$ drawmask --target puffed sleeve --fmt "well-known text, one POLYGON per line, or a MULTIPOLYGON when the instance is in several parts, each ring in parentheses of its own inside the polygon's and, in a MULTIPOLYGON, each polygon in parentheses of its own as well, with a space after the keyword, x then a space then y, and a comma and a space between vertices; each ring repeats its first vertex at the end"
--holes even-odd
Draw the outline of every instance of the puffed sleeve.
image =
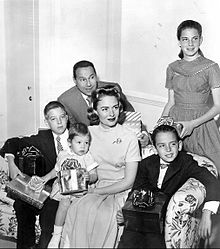
POLYGON ((126 162, 141 161, 140 150, 140 149, 137 138, 135 134, 131 132, 128 136, 129 136, 129 142, 128 146, 125 160, 126 162))
POLYGON ((89 151, 85 156, 84 158, 86 166, 87 171, 90 171, 98 166, 98 164, 94 159, 91 153, 89 151))
POLYGON ((216 62, 215 64, 208 68, 208 76, 209 84, 211 88, 216 88, 220 87, 220 69, 218 64, 216 62))
POLYGON ((173 80, 173 71, 171 67, 169 66, 168 65, 166 72, 166 82, 165 87, 169 89, 173 89, 172 78, 173 80))

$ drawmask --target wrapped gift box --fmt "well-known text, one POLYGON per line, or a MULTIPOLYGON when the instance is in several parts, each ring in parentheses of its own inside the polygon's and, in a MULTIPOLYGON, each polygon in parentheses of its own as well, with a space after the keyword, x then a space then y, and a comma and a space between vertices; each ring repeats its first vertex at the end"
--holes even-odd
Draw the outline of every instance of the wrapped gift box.
POLYGON ((161 193, 155 193, 155 205, 153 208, 149 209, 134 207, 132 203, 133 193, 132 193, 126 202, 122 210, 125 222, 125 225, 128 230, 133 231, 145 232, 154 233, 162 233, 163 231, 163 222, 166 210, 166 205, 167 197, 165 194, 161 193))
POLYGON ((123 116, 122 120, 123 118, 123 126, 127 127, 128 129, 132 131, 138 136, 141 134, 141 113, 139 112, 132 112, 124 111, 122 115, 123 116))
POLYGON ((24 177, 23 177, 19 175, 11 181, 6 185, 6 191, 8 196, 13 199, 20 199, 40 209, 43 207, 44 202, 49 196, 52 188, 46 185, 44 187, 41 191, 35 191, 34 189, 30 188, 29 183, 31 179, 31 177, 29 176, 24 174, 24 177))
POLYGON ((61 194, 65 195, 70 194, 83 192, 88 190, 88 182, 86 178, 85 177, 86 169, 82 168, 77 168, 79 169, 72 169, 62 170, 58 172, 58 181, 60 189, 61 194))

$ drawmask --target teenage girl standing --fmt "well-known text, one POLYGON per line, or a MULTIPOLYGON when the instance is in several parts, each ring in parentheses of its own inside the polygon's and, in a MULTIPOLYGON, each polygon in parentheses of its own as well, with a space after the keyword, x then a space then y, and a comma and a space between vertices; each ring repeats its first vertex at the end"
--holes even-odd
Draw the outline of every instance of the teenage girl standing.
POLYGON ((181 49, 179 56, 181 59, 169 64, 167 69, 166 88, 168 88, 168 101, 163 111, 162 116, 169 116, 173 117, 175 121, 183 125, 181 136, 184 140, 184 149, 197 154, 206 156, 214 162, 220 174, 220 134, 214 118, 218 114, 220 113, 220 70, 218 64, 204 57, 204 56, 200 49, 200 46, 203 40, 202 33, 202 28, 200 24, 192 20, 185 20, 178 26, 177 33, 178 43, 181 49), (213 103, 211 109, 208 105, 207 102, 210 95, 212 93, 213 103))

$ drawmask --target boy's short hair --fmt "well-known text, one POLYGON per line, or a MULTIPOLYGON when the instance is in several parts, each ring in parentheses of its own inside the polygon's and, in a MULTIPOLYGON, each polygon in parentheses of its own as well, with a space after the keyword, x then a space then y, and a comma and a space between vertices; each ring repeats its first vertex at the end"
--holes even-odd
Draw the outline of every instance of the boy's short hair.
POLYGON ((173 133, 176 137, 177 141, 180 141, 181 140, 180 136, 179 136, 177 131, 175 127, 168 125, 161 125, 159 126, 158 126, 154 129, 152 135, 151 133, 151 138, 153 142, 153 145, 156 146, 156 138, 157 134, 161 132, 166 133, 164 132, 169 132, 173 133))
POLYGON ((57 101, 52 101, 50 102, 45 106, 44 111, 44 115, 46 119, 47 117, 47 115, 50 110, 58 108, 64 109, 62 110, 66 113, 67 113, 64 106, 59 102, 57 101))
POLYGON ((91 135, 88 128, 86 124, 82 123, 75 123, 72 125, 71 126, 69 130, 69 136, 68 138, 71 142, 72 140, 75 136, 81 136, 79 135, 87 136, 88 134, 89 138, 89 142, 91 142, 91 135))

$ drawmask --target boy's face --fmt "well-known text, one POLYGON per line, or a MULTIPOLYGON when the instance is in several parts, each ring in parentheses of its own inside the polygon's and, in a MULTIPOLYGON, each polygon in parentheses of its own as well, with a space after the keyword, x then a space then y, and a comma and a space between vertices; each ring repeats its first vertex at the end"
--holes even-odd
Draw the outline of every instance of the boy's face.
POLYGON ((76 135, 72 140, 72 141, 67 140, 69 141, 68 142, 70 147, 74 153, 80 156, 86 154, 88 152, 90 143, 90 137, 87 135, 76 135))
POLYGON ((159 132, 156 136, 155 141, 156 139, 156 149, 159 156, 164 162, 169 163, 171 162, 177 157, 178 153, 182 148, 182 141, 180 141, 178 142, 176 137, 174 133, 170 132, 159 132))
POLYGON ((52 109, 48 112, 46 117, 45 122, 49 127, 56 135, 60 135, 64 133, 67 127, 68 116, 67 116, 65 112, 62 108, 58 107, 59 108, 52 109))

